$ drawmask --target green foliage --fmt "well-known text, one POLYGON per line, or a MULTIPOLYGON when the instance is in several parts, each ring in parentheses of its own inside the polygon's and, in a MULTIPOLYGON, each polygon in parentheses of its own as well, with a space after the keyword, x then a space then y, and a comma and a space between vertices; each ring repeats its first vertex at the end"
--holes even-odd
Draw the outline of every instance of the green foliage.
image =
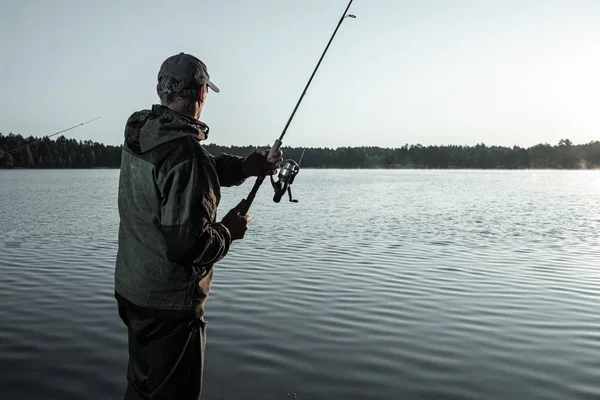
MULTIPOLYGON (((439 146, 405 145, 398 148, 366 147, 306 148, 300 167, 317 168, 404 168, 477 169, 577 169, 600 168, 600 141, 576 145, 568 139, 562 139, 557 145, 539 144, 530 148, 489 146, 482 143, 474 146, 463 146, 457 145, 439 146)), ((11 134, 7 136, 0 134, 0 168, 119 168, 120 164, 122 146, 111 146, 89 141, 78 141, 60 136, 55 141, 45 137, 35 143, 37 138, 11 134), (29 143, 33 144, 4 158, 7 152, 29 143)), ((246 156, 254 150, 256 146, 221 146, 209 143, 205 148, 213 155, 224 153, 246 156)), ((296 148, 284 147, 284 157, 299 161, 304 148, 296 148)))
POLYGON ((94 167, 113 168, 119 168, 121 156, 121 146, 110 146, 90 141, 78 141, 61 136, 53 140, 46 136, 40 139, 32 137, 25 138, 15 134, 4 135, 0 134, 0 168, 90 168, 94 167), (30 145, 5 157, 2 155, 30 143, 30 145))
MULTIPOLYGON (((577 169, 600 168, 600 141, 575 146, 569 139, 560 140, 559 145, 539 144, 530 148, 491 146, 487 146, 483 143, 472 146, 451 145, 439 146, 405 145, 399 148, 365 147, 340 147, 336 149, 322 148, 306 148, 300 167, 317 168, 395 168, 460 169, 577 169)), ((224 152, 242 156, 249 154, 255 147, 222 146, 211 144, 206 146, 207 150, 214 155, 224 152)), ((304 148, 296 148, 284 147, 284 157, 299 161, 304 148)))

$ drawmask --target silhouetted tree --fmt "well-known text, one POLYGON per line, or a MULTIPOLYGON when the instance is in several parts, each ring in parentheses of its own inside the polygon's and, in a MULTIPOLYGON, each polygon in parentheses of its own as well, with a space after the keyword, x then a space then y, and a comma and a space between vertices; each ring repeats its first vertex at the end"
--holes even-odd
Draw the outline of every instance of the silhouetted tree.
POLYGON ((95 167, 114 168, 120 168, 120 163, 122 146, 108 146, 88 140, 84 142, 59 136, 55 141, 46 136, 40 139, 32 137, 25 138, 20 135, 9 134, 5 136, 0 133, 0 150, 2 154, 0 158, 0 168, 91 168, 95 167), (5 157, 6 152, 14 150, 29 143, 28 146, 5 157))
MULTIPOLYGON (((441 146, 405 145, 398 148, 366 147, 306 148, 300 167, 320 168, 432 168, 507 169, 554 168, 573 169, 600 168, 600 141, 576 145, 568 139, 561 139, 556 146, 545 143, 536 145, 529 148, 492 146, 480 142, 474 146, 450 145, 441 146)), ((0 134, 0 168, 91 168, 95 167, 120 168, 122 146, 106 145, 90 141, 78 141, 61 136, 53 140, 44 136, 41 141, 31 136, 27 138, 10 133, 6 135, 0 134), (5 153, 26 144, 31 145, 4 158, 5 153)), ((226 153, 243 156, 250 154, 257 147, 253 146, 222 146, 215 144, 207 144, 206 149, 212 154, 226 153)), ((305 148, 296 148, 284 147, 284 156, 299 161, 305 148)))

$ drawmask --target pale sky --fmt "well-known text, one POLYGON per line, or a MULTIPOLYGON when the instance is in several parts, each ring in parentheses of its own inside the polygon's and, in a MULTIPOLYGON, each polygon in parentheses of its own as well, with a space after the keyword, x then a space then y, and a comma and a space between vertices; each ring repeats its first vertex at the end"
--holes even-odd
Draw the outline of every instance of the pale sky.
MULTIPOLYGON (((284 146, 307 147, 369 146, 397 147, 406 144, 487 144, 528 146, 542 142, 556 143, 564 137, 578 144, 600 139, 600 0, 411 0, 354 0, 349 12, 358 16, 343 22, 284 139, 284 146)), ((192 53, 207 64, 212 80, 222 89, 220 94, 211 93, 201 119, 211 126, 208 143, 269 146, 278 137, 348 2, 344 0, 176 0, 172 1, 6 0, 0 1, 0 69, 1 75, 0 132, 43 136, 101 115, 102 119, 65 133, 65 137, 114 144, 122 144, 124 123, 131 113, 159 102, 155 92, 156 76, 162 60, 181 51, 192 53)))

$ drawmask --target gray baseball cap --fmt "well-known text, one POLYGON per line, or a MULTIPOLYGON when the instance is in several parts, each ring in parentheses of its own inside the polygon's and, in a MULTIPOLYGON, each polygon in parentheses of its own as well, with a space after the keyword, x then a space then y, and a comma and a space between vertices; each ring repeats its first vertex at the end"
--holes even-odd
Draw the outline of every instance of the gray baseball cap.
POLYGON ((211 81, 205 64, 197 58, 195 56, 181 52, 166 59, 162 64, 158 74, 158 80, 163 76, 171 76, 182 83, 181 89, 199 85, 207 84, 214 92, 219 93, 220 91, 218 87, 211 81))

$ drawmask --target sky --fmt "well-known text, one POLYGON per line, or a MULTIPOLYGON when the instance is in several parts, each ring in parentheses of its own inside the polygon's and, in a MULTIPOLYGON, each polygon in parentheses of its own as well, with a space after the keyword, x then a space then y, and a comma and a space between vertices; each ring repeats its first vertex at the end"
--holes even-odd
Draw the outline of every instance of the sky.
MULTIPOLYGON (((557 144, 562 137, 583 144, 600 138, 600 0, 354 0, 349 10, 357 19, 345 19, 313 80, 284 138, 284 146, 307 147, 373 146, 399 147, 405 144, 530 146, 539 143, 557 144)), ((3 0, 0 4, 0 132, 42 137, 96 117, 101 119, 65 133, 66 137, 115 145, 122 144, 125 120, 134 112, 159 102, 155 89, 157 72, 163 60, 174 53, 188 52, 203 60, 221 93, 211 93, 200 119, 211 127, 208 144, 270 146, 280 134, 346 6, 348 0, 175 0, 168 2, 152 0, 103 1, 48 0, 3 0)))

